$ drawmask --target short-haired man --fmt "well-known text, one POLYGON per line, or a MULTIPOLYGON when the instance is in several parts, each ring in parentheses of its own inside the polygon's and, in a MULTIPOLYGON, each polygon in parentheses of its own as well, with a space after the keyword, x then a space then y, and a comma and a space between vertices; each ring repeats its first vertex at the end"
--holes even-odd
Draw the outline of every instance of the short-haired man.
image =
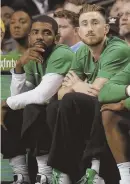
MULTIPOLYGON (((100 6, 94 5, 86 5, 80 10, 79 25, 79 34, 82 40, 85 44, 78 50, 72 64, 71 69, 72 71, 69 72, 65 78, 63 85, 59 91, 59 97, 63 99, 59 103, 58 113, 55 120, 55 106, 50 106, 49 112, 53 112, 50 117, 50 122, 52 118, 52 125, 56 120, 55 130, 53 136, 53 141, 49 156, 48 164, 54 168, 57 168, 54 171, 54 176, 55 180, 59 180, 64 177, 67 181, 66 184, 71 183, 70 178, 74 180, 79 177, 79 172, 78 167, 82 157, 85 148, 86 142, 90 139, 90 134, 94 120, 98 122, 97 115, 100 116, 100 110, 99 103, 97 97, 100 90, 107 81, 119 71, 126 66, 130 59, 130 54, 129 56, 130 49, 124 41, 116 37, 107 38, 106 36, 109 30, 109 28, 106 23, 104 10, 100 6), (63 171, 62 173, 58 171, 57 170, 63 171)), ((87 171, 86 176, 78 183, 98 183, 105 182, 98 176, 99 170, 99 160, 93 160, 92 165, 92 169, 87 171), (97 171, 90 172, 95 169, 97 171)))
MULTIPOLYGON (((57 38, 58 30, 58 26, 56 22, 53 18, 44 15, 35 19, 31 26, 31 30, 29 34, 29 44, 30 46, 17 61, 15 69, 12 72, 11 95, 7 100, 2 101, 2 114, 1 118, 2 128, 2 152, 5 158, 10 158, 10 165, 11 165, 15 175, 14 180, 15 183, 29 183, 28 170, 25 157, 26 148, 31 148, 35 152, 38 165, 37 183, 51 184, 51 174, 52 172, 51 167, 47 166, 48 154, 51 142, 51 138, 48 126, 46 124, 46 109, 47 105, 52 97, 56 94, 61 84, 65 74, 67 73, 70 67, 73 56, 73 52, 67 46, 63 45, 55 45, 55 41, 57 38)), ((19 36, 20 31, 16 30, 15 35, 19 36)), ((12 25, 15 21, 17 20, 13 20, 12 25)))
POLYGON ((66 0, 63 8, 66 10, 71 11, 76 13, 80 13, 79 12, 82 7, 86 2, 86 0, 67 0, 67 2, 66 0))
MULTIPOLYGON (((105 84, 101 91, 99 95, 99 101, 105 104, 102 108, 102 113, 103 123, 105 131, 107 141, 115 160, 116 160, 117 166, 119 170, 121 178, 120 184, 129 184, 130 182, 130 158, 129 145, 128 132, 130 129, 130 64, 128 64, 125 69, 112 78, 107 84, 105 84)), ((125 38, 126 42, 130 45, 130 11, 129 9, 130 3, 127 3, 123 5, 123 6, 120 13, 120 34, 125 38)))
POLYGON ((67 10, 62 10, 64 11, 59 11, 54 13, 54 17, 58 24, 59 30, 58 28, 59 34, 59 38, 60 36, 59 43, 68 45, 71 49, 75 52, 79 49, 82 44, 82 43, 78 34, 79 21, 79 17, 78 14, 75 13, 67 10))
POLYGON ((119 15, 120 19, 120 28, 119 32, 122 37, 124 37, 126 42, 130 45, 130 9, 129 11, 130 2, 125 2, 127 3, 124 3, 123 7, 122 7, 119 15))
MULTIPOLYGON (((20 10, 13 12, 13 13, 10 19, 10 23, 9 27, 11 36, 15 42, 16 47, 15 50, 12 51, 7 54, 4 55, 6 56, 2 56, 2 59, 10 60, 12 59, 16 60, 25 52, 28 47, 28 35, 30 31, 31 23, 32 21, 30 15, 26 12, 22 10, 20 10)), ((9 69, 8 67, 7 69, 9 69)))

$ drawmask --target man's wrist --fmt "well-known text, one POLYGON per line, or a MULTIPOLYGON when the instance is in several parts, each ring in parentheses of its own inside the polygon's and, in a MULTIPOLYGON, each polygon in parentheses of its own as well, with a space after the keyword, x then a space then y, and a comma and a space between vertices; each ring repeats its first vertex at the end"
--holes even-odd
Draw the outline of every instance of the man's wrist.
POLYGON ((129 84, 126 88, 126 92, 127 96, 130 96, 130 86, 129 84))
POLYGON ((16 64, 16 66, 14 70, 14 71, 16 74, 20 74, 25 73, 25 72, 22 65, 20 61, 19 60, 16 64))
POLYGON ((125 107, 125 100, 123 100, 120 102, 123 110, 125 107))
POLYGON ((2 108, 4 109, 9 107, 7 103, 7 100, 3 100, 2 103, 2 108))

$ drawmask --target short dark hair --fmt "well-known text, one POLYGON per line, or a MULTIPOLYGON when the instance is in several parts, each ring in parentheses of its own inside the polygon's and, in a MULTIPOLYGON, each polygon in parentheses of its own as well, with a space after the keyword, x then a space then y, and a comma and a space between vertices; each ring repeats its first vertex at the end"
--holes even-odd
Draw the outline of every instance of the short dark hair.
POLYGON ((78 27, 79 25, 79 15, 73 12, 66 10, 62 10, 64 11, 59 11, 54 13, 54 18, 62 18, 69 19, 71 24, 75 27, 78 27))
POLYGON ((14 14, 18 12, 23 12, 27 14, 30 18, 31 22, 32 21, 32 17, 28 12, 26 9, 21 9, 23 8, 16 10, 12 13, 11 18, 13 15, 14 14))
POLYGON ((32 23, 36 22, 40 22, 47 23, 51 24, 53 29, 55 33, 56 36, 58 33, 58 24, 57 23, 53 18, 46 15, 40 15, 38 16, 37 16, 33 18, 33 22, 32 23))
POLYGON ((84 14, 82 13, 93 12, 99 12, 104 18, 106 21, 106 13, 104 8, 98 5, 94 4, 90 5, 92 4, 88 4, 86 3, 81 9, 79 13, 79 15, 84 14))
POLYGON ((66 4, 67 3, 71 3, 77 6, 80 6, 86 3, 86 0, 68 0, 64 3, 66 4))

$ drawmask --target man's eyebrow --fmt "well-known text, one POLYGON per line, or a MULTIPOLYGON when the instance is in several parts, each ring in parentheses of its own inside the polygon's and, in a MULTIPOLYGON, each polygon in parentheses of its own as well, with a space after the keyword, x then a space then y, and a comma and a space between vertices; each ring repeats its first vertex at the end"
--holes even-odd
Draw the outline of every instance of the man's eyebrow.
POLYGON ((100 21, 98 19, 94 18, 95 19, 91 19, 91 21, 100 21))
POLYGON ((26 20, 26 18, 25 17, 21 17, 20 20, 26 20))
POLYGON ((84 20, 81 22, 88 22, 88 20, 84 20))
POLYGON ((59 25, 59 27, 68 27, 68 25, 59 25))
MULTIPOLYGON (((22 21, 20 20, 25 20, 27 19, 23 17, 18 20, 22 21)), ((10 19, 13 20, 17 20, 14 18, 10 19)))
POLYGON ((3 15, 10 15, 12 14, 7 12, 3 15))
POLYGON ((30 31, 38 31, 38 29, 33 29, 30 31))
POLYGON ((51 30, 46 28, 46 29, 43 30, 43 32, 48 32, 46 31, 51 32, 51 30))

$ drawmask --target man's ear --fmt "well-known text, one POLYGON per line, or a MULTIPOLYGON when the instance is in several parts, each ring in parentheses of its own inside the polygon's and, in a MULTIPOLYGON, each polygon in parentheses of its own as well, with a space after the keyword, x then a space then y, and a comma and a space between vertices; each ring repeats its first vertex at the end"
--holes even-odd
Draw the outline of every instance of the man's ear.
POLYGON ((104 30, 105 28, 105 34, 107 35, 110 29, 110 25, 108 24, 106 24, 104 30))
POLYGON ((80 38, 81 38, 80 27, 77 27, 77 32, 80 38))
POLYGON ((75 27, 75 32, 77 35, 79 31, 79 27, 75 27))
POLYGON ((30 34, 28 34, 28 44, 30 47, 30 34))
POLYGON ((60 38, 60 33, 58 33, 55 37, 55 43, 57 44, 59 42, 60 38))

